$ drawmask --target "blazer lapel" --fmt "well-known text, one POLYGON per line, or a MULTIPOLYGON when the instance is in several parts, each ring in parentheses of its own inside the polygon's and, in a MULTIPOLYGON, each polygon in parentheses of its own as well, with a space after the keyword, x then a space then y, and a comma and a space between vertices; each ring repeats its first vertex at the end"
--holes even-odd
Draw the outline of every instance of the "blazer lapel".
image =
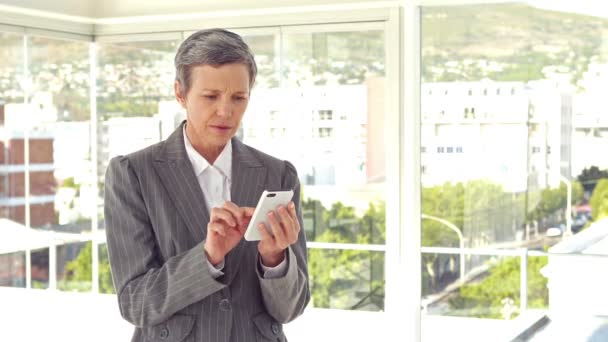
MULTIPOLYGON (((251 150, 236 138, 232 138, 232 145, 233 150, 232 161, 231 196, 231 201, 240 207, 255 207, 264 188, 266 183, 267 169, 251 151, 251 150)), ((226 276, 230 282, 236 274, 238 269, 238 265, 241 261, 240 257, 249 242, 243 238, 240 242, 226 257, 226 276)), ((248 265, 254 265, 253 261, 248 265)))
POLYGON ((206 236, 206 227, 209 220, 209 213, 205 203, 204 196, 185 149, 183 133, 183 122, 176 131, 165 141, 162 149, 154 163, 154 167, 165 187, 178 212, 185 222, 193 238, 198 242, 204 240, 206 236))
POLYGON ((232 140, 233 152, 232 161, 231 200, 240 207, 246 206, 251 207, 256 207, 260 194, 264 191, 267 169, 244 144, 234 137, 232 140))

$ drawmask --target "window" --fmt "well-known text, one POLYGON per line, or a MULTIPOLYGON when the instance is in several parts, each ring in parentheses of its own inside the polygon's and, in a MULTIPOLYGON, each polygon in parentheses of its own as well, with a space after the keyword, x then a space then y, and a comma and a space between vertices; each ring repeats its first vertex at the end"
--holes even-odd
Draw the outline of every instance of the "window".
POLYGON ((304 227, 309 244, 309 258, 313 303, 314 307, 377 311, 384 309, 384 252, 365 250, 365 244, 384 244, 385 195, 383 186, 385 175, 384 119, 385 111, 380 97, 372 99, 372 94, 385 94, 385 50, 383 24, 374 29, 357 30, 357 24, 349 25, 324 26, 318 31, 314 26, 282 28, 280 34, 266 37, 277 50, 270 54, 270 42, 265 47, 268 55, 279 56, 267 62, 278 61, 271 70, 276 70, 277 84, 270 83, 261 90, 257 86, 243 120, 243 126, 264 129, 271 127, 285 127, 290 133, 274 139, 263 139, 259 136, 248 141, 252 146, 276 157, 292 161, 297 168, 302 184, 306 184, 303 202, 304 227), (260 115, 271 105, 275 108, 289 108, 280 125, 260 115), (359 243, 364 250, 346 250, 330 248, 334 244, 339 248, 341 243, 359 243), (354 187, 365 189, 366 196, 350 196, 354 187), (317 248, 316 242, 331 243, 317 248), (339 117, 339 126, 333 125, 339 117))
POLYGON ((322 128, 318 128, 317 131, 316 136, 320 138, 328 138, 332 137, 333 128, 321 127, 322 128))
POLYGON ((270 131, 270 136, 273 138, 281 138, 285 136, 286 129, 284 128, 271 128, 270 131))
POLYGON ((316 114, 317 114, 317 119, 323 121, 328 120, 332 120, 333 112, 332 110, 318 110, 316 114))
POLYGON ((447 147, 447 153, 453 153, 454 151, 453 147, 447 147))
POLYGON ((437 147, 437 152, 440 153, 444 153, 445 149, 446 148, 439 146, 441 147, 437 147))
POLYGON ((269 118, 271 121, 275 121, 279 119, 280 115, 280 112, 276 110, 271 110, 269 113, 269 118))
MULTIPOLYGON (((536 257, 521 258, 517 253, 520 248, 548 250, 559 244, 560 252, 568 248, 568 234, 551 241, 545 240, 549 227, 563 227, 560 233, 570 230, 566 203, 581 207, 585 206, 590 189, 579 177, 588 174, 592 165, 603 165, 598 169, 608 169, 608 163, 591 151, 604 151, 604 141, 584 134, 598 128, 596 110, 588 103, 601 103, 606 76, 598 76, 594 71, 607 69, 607 50, 573 41, 587 41, 596 34, 592 31, 571 29, 591 22, 606 25, 606 17, 587 15, 520 3, 423 7, 421 31, 422 87, 429 88, 440 85, 463 95, 477 88, 485 95, 496 95, 495 100, 469 98, 463 115, 470 118, 486 113, 494 116, 495 120, 485 120, 477 125, 465 125, 460 122, 444 122, 436 134, 424 129, 427 123, 422 122, 421 146, 446 145, 456 141, 455 153, 463 153, 467 145, 466 162, 447 165, 441 155, 424 155, 424 164, 434 168, 431 176, 423 172, 421 210, 424 215, 422 222, 422 301, 427 304, 422 318, 436 315, 512 319, 530 308, 568 313, 570 303, 559 308, 554 299, 557 295, 565 301, 572 296, 559 290, 575 273, 586 280, 602 268, 599 262, 584 270, 566 267, 565 263, 578 263, 577 258, 563 257, 563 264, 542 252, 536 257), (527 287, 498 293, 499 284, 521 284, 519 268, 527 261, 527 287), (471 281, 466 280, 478 266, 490 270, 488 274, 471 281), (502 249, 491 256, 474 254, 476 248, 498 249, 502 249), (523 19, 530 25, 519 26, 523 31, 505 29, 523 19), (454 286, 459 288, 450 292, 450 300, 435 300, 454 286), (463 258, 453 249, 463 244, 465 248, 463 258), (484 34, 470 35, 482 26, 484 34), (553 274, 544 273, 543 269, 551 269, 553 274), (568 60, 580 60, 573 66, 568 60), (520 290, 528 297, 522 300, 520 290), (462 287, 458 279, 465 279, 462 287)), ((443 97, 430 99, 422 95, 421 107, 463 108, 462 98, 443 97)), ((434 326, 430 318, 423 327, 422 339, 432 341, 434 326)), ((473 340, 473 333, 469 334, 461 340, 473 340)), ((591 296, 577 294, 578 301, 591 296)), ((602 203, 597 192, 595 204, 602 203)), ((477 322, 481 331, 485 323, 477 322)), ((443 147, 438 147, 436 152, 443 153, 443 147)), ((586 13, 594 13, 589 6, 586 13)))

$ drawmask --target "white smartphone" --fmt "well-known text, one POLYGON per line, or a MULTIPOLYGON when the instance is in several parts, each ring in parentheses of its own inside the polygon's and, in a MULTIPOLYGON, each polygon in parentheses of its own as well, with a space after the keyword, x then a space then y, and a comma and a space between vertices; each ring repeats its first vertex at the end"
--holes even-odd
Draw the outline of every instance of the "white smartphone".
POLYGON ((261 196, 255 209, 251 220, 244 235, 245 239, 249 241, 257 241, 262 239, 261 235, 258 229, 259 223, 264 223, 270 234, 273 234, 270 230, 270 226, 267 219, 267 215, 270 211, 274 211, 277 216, 276 208, 281 205, 287 206, 293 196, 293 190, 287 190, 285 191, 264 191, 261 196))

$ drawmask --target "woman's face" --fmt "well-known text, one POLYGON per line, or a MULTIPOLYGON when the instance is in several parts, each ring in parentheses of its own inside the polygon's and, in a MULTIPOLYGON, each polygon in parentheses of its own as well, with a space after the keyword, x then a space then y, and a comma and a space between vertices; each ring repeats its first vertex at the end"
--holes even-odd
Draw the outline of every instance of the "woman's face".
POLYGON ((176 98, 185 109, 187 113, 187 125, 186 130, 188 137, 195 148, 204 150, 209 153, 219 153, 230 139, 236 134, 249 101, 249 75, 247 65, 240 63, 232 63, 219 66, 203 65, 197 66, 191 69, 191 86, 187 94, 182 96, 178 82, 176 81, 175 88, 176 98))

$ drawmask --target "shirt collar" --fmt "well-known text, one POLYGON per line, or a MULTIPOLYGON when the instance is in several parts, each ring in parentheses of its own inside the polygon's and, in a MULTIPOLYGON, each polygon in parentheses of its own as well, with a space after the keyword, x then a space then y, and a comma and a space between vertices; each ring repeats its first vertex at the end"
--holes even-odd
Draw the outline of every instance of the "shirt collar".
MULTIPOLYGON (((186 124, 183 127, 183 135, 186 152, 191 163, 194 171, 197 176, 204 172, 210 165, 208 161, 200 154, 193 147, 186 134, 186 124)), ((212 166, 217 169, 230 180, 231 178, 232 156, 232 144, 230 139, 212 166)))

